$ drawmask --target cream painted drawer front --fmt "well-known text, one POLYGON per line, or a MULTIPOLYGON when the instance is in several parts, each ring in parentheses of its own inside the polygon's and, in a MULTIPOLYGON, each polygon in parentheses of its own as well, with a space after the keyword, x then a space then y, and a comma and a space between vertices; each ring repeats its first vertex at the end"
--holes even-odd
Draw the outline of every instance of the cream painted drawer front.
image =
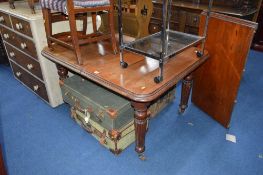
MULTIPOLYGON (((41 53, 42 50, 47 44, 45 31, 43 17, 41 9, 36 9, 36 14, 31 14, 31 10, 28 10, 28 5, 26 1, 16 1, 16 9, 10 9, 8 1, 1 3, 0 8, 0 30, 8 56, 10 62, 13 69, 14 76, 26 86, 32 90, 36 94, 49 104, 50 106, 55 107, 63 103, 63 101, 59 84, 59 77, 58 77, 56 65, 42 56, 41 53)), ((60 25, 53 30, 63 30, 68 29, 68 27, 63 24, 58 24, 60 25)))

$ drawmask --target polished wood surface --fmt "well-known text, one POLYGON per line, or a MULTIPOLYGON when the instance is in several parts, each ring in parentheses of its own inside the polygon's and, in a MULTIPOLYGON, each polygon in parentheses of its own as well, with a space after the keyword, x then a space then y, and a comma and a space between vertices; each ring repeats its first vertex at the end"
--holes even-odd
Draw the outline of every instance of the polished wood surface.
MULTIPOLYGON (((197 70, 194 75, 194 80, 192 98, 192 102, 224 126, 229 127, 231 116, 237 95, 247 57, 257 24, 253 22, 247 21, 232 17, 220 14, 212 13, 210 18, 207 36, 206 48, 211 58, 197 70)), ((204 13, 201 18, 200 29, 200 33, 204 30, 205 18, 204 13)))
POLYGON ((208 57, 207 53, 203 58, 198 58, 195 52, 196 48, 192 47, 184 52, 177 55, 175 59, 170 59, 164 66, 164 79, 161 83, 157 84, 152 80, 158 73, 158 61, 135 54, 129 52, 124 53, 124 57, 129 65, 127 69, 122 69, 119 62, 119 55, 112 54, 109 42, 101 42, 97 44, 93 43, 83 47, 82 50, 82 55, 86 55, 83 61, 83 65, 78 65, 73 52, 57 45, 52 50, 46 47, 42 52, 43 55, 49 59, 66 67, 106 87, 134 101, 146 102, 154 100, 170 88, 205 61, 208 57))

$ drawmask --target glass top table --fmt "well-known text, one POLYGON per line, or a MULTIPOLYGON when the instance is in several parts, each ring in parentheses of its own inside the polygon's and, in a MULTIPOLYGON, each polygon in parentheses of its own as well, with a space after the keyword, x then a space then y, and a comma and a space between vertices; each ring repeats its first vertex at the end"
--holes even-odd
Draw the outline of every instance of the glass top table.
MULTIPOLYGON (((194 45, 198 44, 203 41, 204 37, 185 33, 176 31, 168 30, 166 30, 167 36, 165 41, 167 45, 166 49, 162 52, 164 53, 163 59, 166 59, 175 55, 194 45)), ((161 44, 162 46, 161 32, 156 33, 143 38, 124 44, 123 47, 124 49, 150 57, 157 60, 161 59, 162 49, 161 44)))
POLYGON ((159 83, 163 80, 164 64, 166 60, 173 57, 177 54, 185 50, 190 47, 195 46, 201 43, 201 49, 196 50, 196 55, 201 58, 203 56, 205 44, 207 30, 208 26, 209 18, 213 2, 213 0, 209 0, 208 10, 206 11, 206 15, 207 13, 203 35, 204 36, 198 36, 181 32, 175 31, 170 30, 171 9, 172 0, 163 0, 162 9, 162 28, 160 32, 156 33, 134 41, 133 42, 125 43, 123 41, 122 13, 122 0, 118 0, 118 21, 119 37, 120 59, 120 64, 122 68, 127 68, 128 64, 124 61, 123 54, 123 50, 128 50, 145 56, 159 61, 159 75, 154 78, 155 83, 159 83))

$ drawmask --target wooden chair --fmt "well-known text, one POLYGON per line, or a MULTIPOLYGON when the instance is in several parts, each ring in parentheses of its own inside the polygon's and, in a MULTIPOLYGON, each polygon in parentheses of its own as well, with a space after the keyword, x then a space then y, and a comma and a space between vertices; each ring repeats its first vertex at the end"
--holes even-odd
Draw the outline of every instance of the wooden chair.
POLYGON ((113 0, 40 0, 41 5, 42 7, 43 17, 45 21, 45 28, 47 37, 48 47, 52 48, 52 44, 55 43, 62 45, 70 49, 74 50, 79 65, 83 64, 81 53, 80 46, 88 43, 95 42, 108 39, 111 39, 112 47, 114 53, 117 53, 116 41, 115 36, 114 26, 113 11, 113 0), (109 21, 110 33, 101 33, 97 31, 96 18, 97 12, 101 11, 108 12, 109 21), (52 23, 59 22, 57 21, 69 20, 70 31, 56 34, 52 34, 52 23), (89 34, 86 34, 87 24, 87 13, 91 12, 93 28, 93 33, 89 34), (76 20, 79 18, 83 20, 83 31, 77 31, 77 27, 76 20))

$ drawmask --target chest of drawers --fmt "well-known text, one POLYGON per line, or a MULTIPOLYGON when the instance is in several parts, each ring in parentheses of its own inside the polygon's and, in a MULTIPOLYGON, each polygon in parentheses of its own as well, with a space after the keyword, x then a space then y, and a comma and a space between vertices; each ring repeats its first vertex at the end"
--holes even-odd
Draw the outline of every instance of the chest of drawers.
POLYGON ((1 36, 0 37, 0 64, 8 64, 6 53, 4 48, 3 43, 1 36))
POLYGON ((41 10, 36 10, 36 14, 32 14, 25 2, 16 2, 16 9, 10 9, 8 3, 1 3, 0 8, 0 29, 4 44, 7 55, 14 74, 15 78, 46 102, 53 107, 57 106, 63 102, 61 95, 61 91, 58 82, 57 70, 55 64, 48 60, 44 58, 41 54, 41 50, 47 45, 43 19, 42 16, 41 10))

